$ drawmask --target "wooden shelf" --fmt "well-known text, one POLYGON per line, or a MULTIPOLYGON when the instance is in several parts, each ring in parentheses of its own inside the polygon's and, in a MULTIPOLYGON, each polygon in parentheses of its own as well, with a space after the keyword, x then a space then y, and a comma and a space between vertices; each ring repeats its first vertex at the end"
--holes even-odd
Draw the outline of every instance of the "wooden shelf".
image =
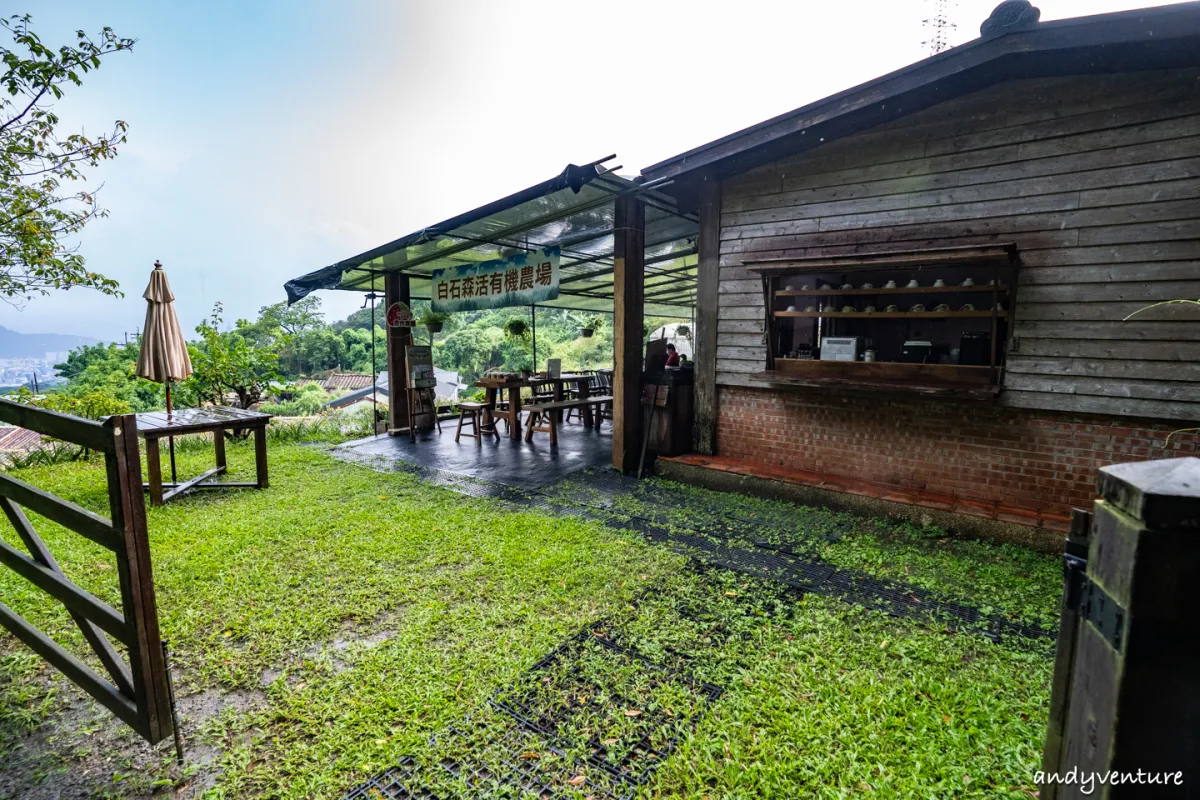
MULTIPOLYGON (((780 317, 820 318, 871 319, 912 319, 979 318, 989 318, 993 317, 993 312, 988 310, 960 311, 938 312, 934 311, 918 312, 864 312, 860 311, 852 312, 831 312, 775 311, 773 316, 780 317)), ((995 316, 1003 318, 1007 316, 1007 311, 995 312, 995 316)))
POLYGON ((953 286, 935 287, 931 286, 912 288, 907 287, 841 290, 842 289, 778 290, 774 293, 778 296, 819 296, 842 295, 874 295, 913 294, 990 292, 1007 293, 1010 288, 1006 285, 994 286, 982 285, 969 286, 971 287, 953 286))

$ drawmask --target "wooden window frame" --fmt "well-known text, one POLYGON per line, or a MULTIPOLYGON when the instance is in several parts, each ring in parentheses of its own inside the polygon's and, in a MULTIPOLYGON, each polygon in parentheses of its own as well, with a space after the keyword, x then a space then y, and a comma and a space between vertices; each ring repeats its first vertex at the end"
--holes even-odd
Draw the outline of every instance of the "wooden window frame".
MULTIPOLYGON (((743 268, 762 277, 767 353, 765 370, 751 375, 752 380, 782 386, 837 386, 983 398, 994 398, 1003 388, 1003 356, 1008 344, 1001 340, 1001 321, 1014 318, 1019 257, 1015 244, 1001 244, 744 262, 743 268), (990 363, 984 366, 883 361, 829 361, 786 358, 778 355, 780 318, 851 319, 867 323, 893 319, 977 318, 990 320, 990 363), (865 272, 895 273, 898 279, 924 269, 952 271, 957 268, 975 273, 990 267, 991 285, 978 284, 968 289, 955 285, 908 288, 901 284, 896 289, 810 290, 780 289, 780 280, 786 278, 801 279, 806 275, 865 272), (990 299, 987 311, 904 312, 778 311, 779 299, 791 296, 814 298, 876 297, 882 305, 885 299, 973 292, 990 299)), ((1012 335, 1010 324, 1003 338, 1012 335)))

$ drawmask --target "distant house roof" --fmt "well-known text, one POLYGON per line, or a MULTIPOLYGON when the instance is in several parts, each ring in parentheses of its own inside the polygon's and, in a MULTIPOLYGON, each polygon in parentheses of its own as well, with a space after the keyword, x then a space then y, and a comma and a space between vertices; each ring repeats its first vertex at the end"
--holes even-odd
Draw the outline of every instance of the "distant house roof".
MULTIPOLYGON (((388 370, 379 373, 374 389, 369 384, 369 374, 367 386, 326 402, 325 406, 329 408, 345 408, 364 400, 370 401, 373 396, 378 398, 377 402, 382 405, 386 405, 389 397, 388 380, 388 370)), ((437 379, 436 398, 457 402, 458 392, 463 387, 459 382, 458 373, 444 370, 435 367, 434 372, 437 379)))
POLYGON ((1200 64, 1200 1, 1038 23, 1040 12, 1025 0, 1005 0, 981 27, 981 37, 893 72, 672 157, 641 170, 645 180, 675 180, 663 190, 679 198, 681 210, 690 208, 702 170, 719 179, 804 151, 1004 81, 1030 78, 1185 67, 1200 64))
POLYGON ((43 437, 34 431, 18 427, 7 427, 0 427, 0 452, 16 452, 23 453, 31 451, 40 447, 43 441, 43 437))
POLYGON ((340 389, 355 390, 371 386, 372 376, 368 373, 337 372, 332 374, 326 378, 322 385, 327 390, 340 389))
POLYGON ((301 387, 310 384, 317 384, 326 390, 357 390, 371 385, 371 374, 365 373, 341 372, 331 371, 326 374, 311 378, 301 378, 295 382, 295 386, 301 387))

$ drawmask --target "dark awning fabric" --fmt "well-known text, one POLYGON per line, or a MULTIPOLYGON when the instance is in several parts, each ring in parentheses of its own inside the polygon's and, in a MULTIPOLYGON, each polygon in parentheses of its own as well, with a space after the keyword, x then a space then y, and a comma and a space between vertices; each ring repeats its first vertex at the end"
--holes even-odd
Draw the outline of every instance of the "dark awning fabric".
POLYGON ((552 246, 561 247, 560 297, 545 306, 596 311, 612 310, 612 270, 614 206, 616 195, 638 193, 646 202, 646 313, 687 316, 694 302, 697 223, 695 216, 679 214, 670 198, 595 165, 568 165, 559 176, 363 253, 286 282, 285 286, 290 304, 318 289, 382 291, 385 272, 400 272, 409 276, 411 297, 418 299, 428 298, 431 272, 438 269, 502 257, 512 253, 552 246))

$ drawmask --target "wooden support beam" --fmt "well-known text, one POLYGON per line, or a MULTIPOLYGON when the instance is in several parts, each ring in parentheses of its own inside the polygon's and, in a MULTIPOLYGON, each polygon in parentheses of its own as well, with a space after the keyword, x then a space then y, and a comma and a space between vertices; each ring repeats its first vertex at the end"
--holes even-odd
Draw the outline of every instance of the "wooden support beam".
POLYGON ((405 389, 405 377, 407 373, 406 354, 405 348, 412 343, 411 329, 387 327, 386 316, 387 311, 396 301, 411 306, 410 284, 408 276, 394 272, 389 272, 384 275, 385 285, 384 323, 387 332, 388 406, 388 430, 392 433, 408 427, 408 408, 407 393, 405 389))
POLYGON ((614 253, 614 316, 613 329, 614 345, 613 466, 627 474, 636 470, 642 430, 640 398, 643 361, 643 345, 645 209, 640 198, 625 195, 615 198, 614 253))
POLYGON ((710 173, 702 176, 699 188, 699 221, 695 341, 694 388, 694 429, 693 444, 696 451, 711 456, 716 453, 717 402, 715 378, 716 373, 717 329, 719 294, 719 268, 721 189, 719 181, 710 173))

